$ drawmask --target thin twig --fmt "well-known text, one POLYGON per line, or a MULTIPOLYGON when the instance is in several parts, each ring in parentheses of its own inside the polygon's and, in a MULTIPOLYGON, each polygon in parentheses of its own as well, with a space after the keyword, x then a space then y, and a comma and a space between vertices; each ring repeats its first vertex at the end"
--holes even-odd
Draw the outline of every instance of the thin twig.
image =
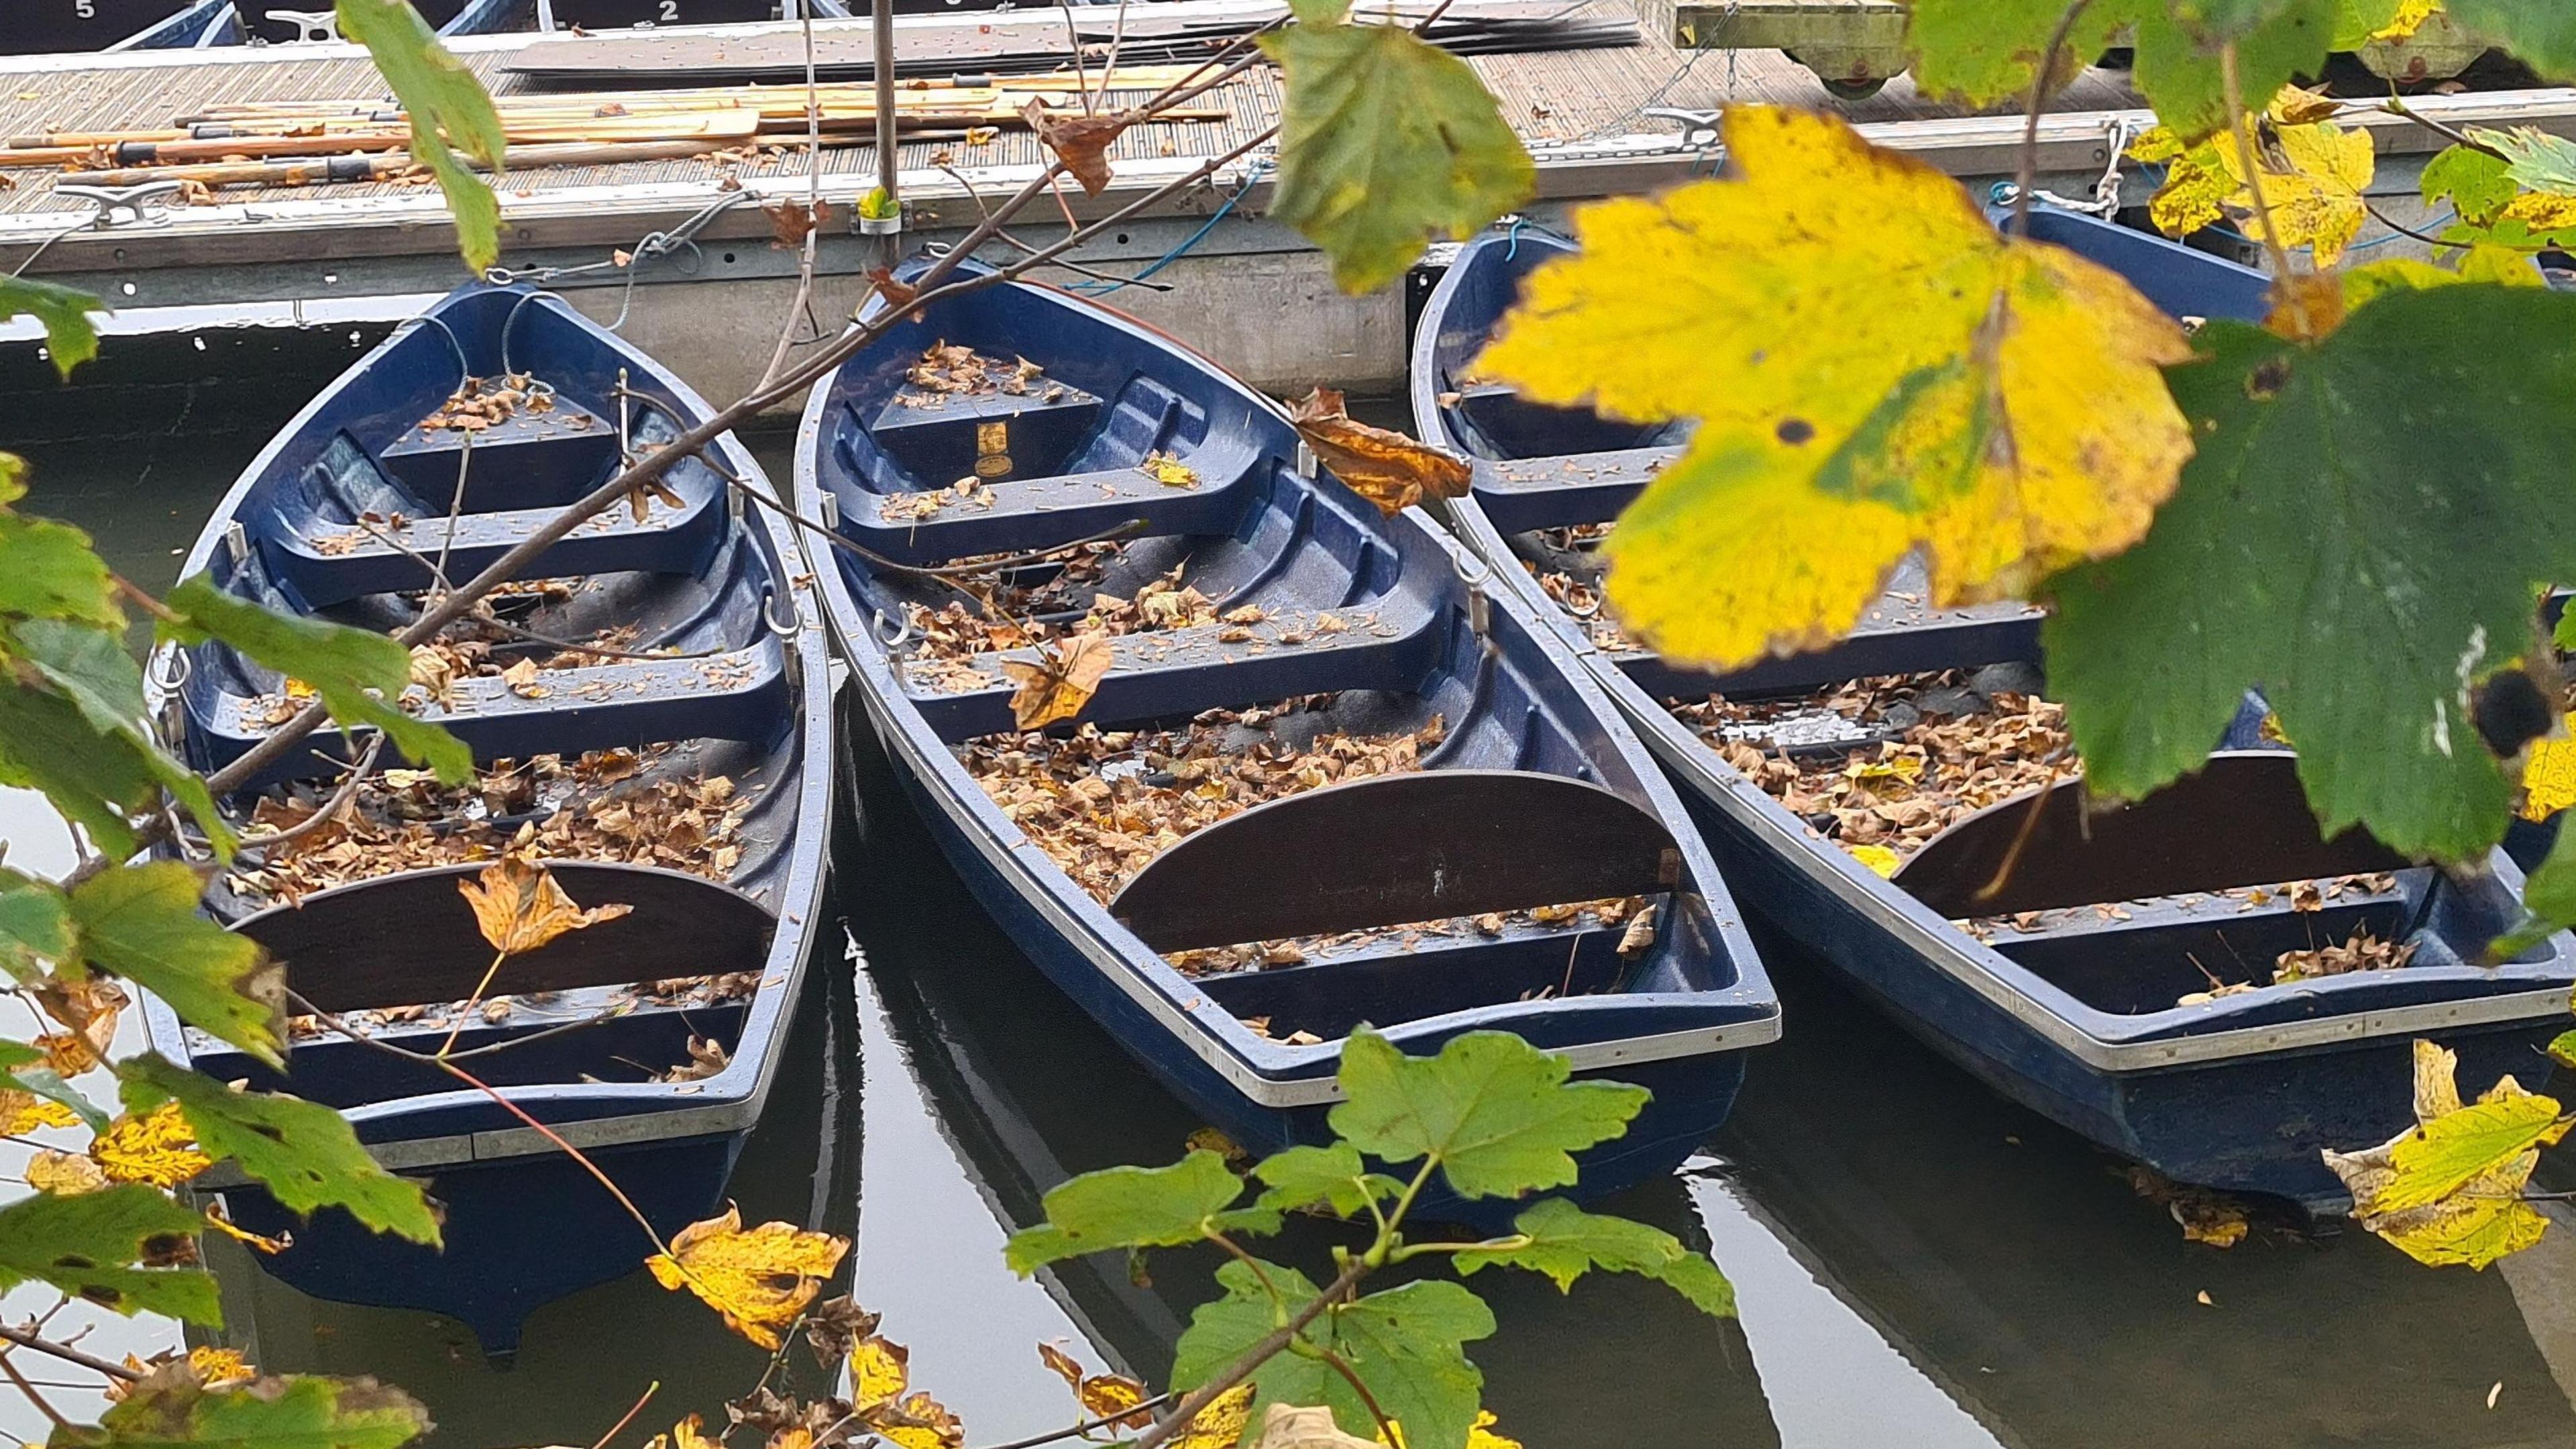
MULTIPOLYGON (((2276 278, 2286 280, 2292 273, 2291 263, 2262 190, 2259 161, 2247 133, 2250 127, 2242 95, 2239 60, 2232 41, 2220 49, 2221 73, 2232 144, 2245 175, 2245 183, 2257 214, 2262 240, 2276 278)), ((2297 315, 2304 317, 2306 309, 2292 309, 2297 315)))
POLYGON ((2458 145, 2508 162, 2512 159, 2496 148, 2474 139, 2461 130, 2407 107, 2401 99, 2393 96, 2379 106, 2371 108, 2410 121, 2458 145))
POLYGON ((20 1372, 12 1360, 6 1354, 0 1354, 0 1370, 18 1389, 25 1398, 59 1429, 70 1435, 74 1426, 44 1398, 40 1391, 20 1372))
POLYGON ((355 796, 380 754, 385 737, 380 734, 371 740, 333 796, 304 820, 271 832, 244 837, 236 843, 243 850, 263 849, 287 843, 311 833, 338 816, 355 796))
MULTIPOLYGON (((66 1344, 47 1339, 39 1333, 0 1323, 0 1338, 16 1345, 38 1351, 112 1378, 130 1382, 140 1380, 142 1374, 125 1365, 90 1354, 66 1344)), ((0 1361, 5 1361, 5 1354, 0 1354, 0 1361)))
POLYGON ((1321 1349, 1320 1353, 1323 1361, 1338 1372, 1358 1395, 1377 1423, 1382 1441, 1390 1445, 1402 1443, 1401 1438, 1390 1417, 1358 1374, 1340 1355, 1329 1349, 1321 1349))
POLYGON ((617 1422, 594 1442, 590 1449, 602 1449, 635 1418, 658 1391, 660 1384, 657 1380, 649 1384, 643 1393, 617 1422))
POLYGON ((2073 0, 2061 16, 2041 57, 2032 81, 2026 112, 2015 186, 2013 233, 2027 238, 2029 213, 2037 176, 2037 130, 2058 58, 2068 43, 2073 28, 2090 5, 2091 0, 2073 0))
POLYGON ((1169 1402, 1176 1396, 1167 1392, 1141 1401, 1131 1408, 1053 1431, 988 1447, 988 1449, 1032 1449, 1067 1438, 1083 1436, 1100 1429, 1120 1425, 1135 1415, 1147 1413, 1169 1402))
POLYGON ((1341 1274, 1288 1322, 1260 1340, 1226 1368, 1183 1399, 1170 1416, 1156 1423, 1135 1441, 1129 1449, 1155 1449, 1176 1434, 1187 1430, 1211 1403, 1251 1375, 1260 1366, 1295 1340, 1305 1327, 1343 1297, 1373 1269, 1364 1259, 1354 1259, 1341 1274))
POLYGON ((465 430, 461 433, 458 471, 447 522, 447 532, 442 540, 437 560, 431 571, 444 588, 445 572, 461 517, 462 500, 468 479, 474 435, 473 430, 465 430))

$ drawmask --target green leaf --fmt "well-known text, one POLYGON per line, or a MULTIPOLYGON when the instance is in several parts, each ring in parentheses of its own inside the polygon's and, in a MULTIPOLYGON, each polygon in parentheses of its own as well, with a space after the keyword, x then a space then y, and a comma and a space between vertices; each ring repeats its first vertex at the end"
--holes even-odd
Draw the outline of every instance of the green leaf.
POLYGON ((60 694, 71 700, 102 734, 136 728, 145 711, 141 668, 116 632, 107 627, 40 618, 25 621, 14 628, 16 656, 30 666, 60 694))
POLYGON ((47 1441, 48 1449, 395 1449, 432 1428, 425 1409, 408 1395, 367 1378, 269 1377, 217 1390, 206 1389, 185 1373, 165 1372, 146 1378, 122 1401, 110 1407, 95 1428, 83 1426, 59 1430, 47 1441))
POLYGON ((2445 8, 2457 22, 2479 36, 2505 49, 2550 79, 2561 81, 2576 80, 2576 8, 2554 0, 2447 0, 2445 8))
POLYGON ((2175 397, 2193 421, 2200 448, 2143 543, 2117 558, 2068 570, 2046 584, 2057 610, 2044 629, 2052 693, 2062 699, 2093 789, 2135 799, 2200 766, 2249 686, 2261 686, 2293 740, 2308 798, 2329 836, 2360 822, 2401 853, 2466 861, 2500 838, 2509 785, 2470 721, 2469 686, 2522 650, 2540 585, 2576 575, 2576 538, 2564 525, 2563 467, 2576 442, 2576 295, 2467 284, 2379 296, 2324 341, 2302 346, 2239 323, 2214 322, 2197 338, 2205 359, 2169 370, 2175 397))
POLYGON ((1216 1151, 1194 1150, 1177 1163, 1159 1168, 1121 1166, 1085 1174, 1054 1187, 1042 1199, 1048 1222, 1014 1234, 1006 1246, 1006 1262, 1023 1276, 1045 1263, 1090 1252, 1119 1248, 1170 1246, 1201 1240, 1216 1215, 1241 1196, 1243 1185, 1216 1151))
POLYGON ((32 619, 17 625, 14 654, 74 707, 113 748, 131 752, 153 778, 170 791, 201 825, 220 860, 228 860, 236 835, 218 812, 202 778, 165 753, 144 722, 143 682, 140 668, 119 633, 95 625, 52 619, 32 619))
MULTIPOLYGON (((1258 1272, 1252 1264, 1231 1259, 1218 1267, 1215 1278, 1224 1295, 1199 1306, 1177 1344, 1169 1381, 1175 1390, 1185 1392, 1204 1384, 1241 1358, 1322 1291, 1296 1269, 1257 1260, 1258 1272), (1275 1300, 1263 1281, 1264 1275, 1280 1295, 1275 1300)), ((1257 1425, 1267 1402, 1309 1405, 1324 1402, 1325 1382, 1334 1375, 1320 1359, 1285 1351, 1266 1360, 1250 1379, 1257 1391, 1249 1421, 1257 1425)))
POLYGON ((0 671, 0 784, 39 789, 59 812, 85 829, 93 846, 119 860, 136 849, 127 817, 155 801, 158 789, 150 760, 130 748, 102 748, 100 737, 74 704, 54 693, 16 686, 7 671, 0 671))
POLYGON ((1336 281, 1346 293, 1366 293, 1400 276, 1435 238, 1464 238, 1533 194, 1536 168, 1472 67, 1394 24, 1320 25, 1303 22, 1261 37, 1261 45, 1283 69, 1287 90, 1273 217, 1294 226, 1332 256, 1336 281))
MULTIPOLYGON (((5 508, 10 494, 0 488, 0 558, 8 559, 8 567, 0 572, 0 615, 78 620, 121 630, 126 622, 115 601, 115 590, 108 570, 84 532, 67 524, 17 515, 5 508)), ((0 453, 0 463, 15 461, 8 454, 0 453)))
MULTIPOLYGON (((1478 1296, 1455 1282, 1430 1279, 1371 1294, 1326 1313, 1332 1347, 1362 1379, 1390 1417, 1402 1427, 1408 1449, 1465 1449, 1479 1406, 1483 1377, 1463 1352, 1463 1343, 1490 1336, 1497 1326, 1491 1311, 1478 1296)), ((1374 1437, 1377 1424, 1366 1403, 1338 1373, 1325 1382, 1326 1401, 1346 1432, 1374 1437)))
POLYGON ((39 1194, 0 1208, 0 1289, 35 1280, 128 1316, 146 1311, 211 1325, 222 1321, 214 1279, 200 1270, 127 1267, 144 1255, 146 1240, 194 1233, 204 1226, 198 1215, 161 1191, 134 1183, 71 1196, 39 1194))
POLYGON ((1571 1186, 1578 1175, 1571 1153, 1620 1136, 1651 1095, 1641 1087, 1600 1081, 1568 1082, 1569 1063, 1504 1032, 1476 1032, 1453 1038, 1434 1059, 1407 1058, 1377 1033, 1362 1028, 1345 1042, 1339 1080, 1347 1099, 1329 1114, 1334 1131, 1363 1151, 1395 1165, 1436 1154, 1451 1188, 1463 1197, 1509 1197, 1537 1189, 1571 1186))
POLYGON ((444 47, 416 10, 404 0, 335 0, 342 33, 366 47, 411 121, 410 148, 414 158, 430 168, 443 190, 458 231, 459 250, 469 268, 479 273, 496 263, 499 252, 499 207, 491 188, 459 162, 450 144, 497 171, 506 163, 506 135, 488 94, 473 74, 444 47))
POLYGON ((124 1106, 138 1114, 173 1099, 195 1132, 198 1148, 210 1157, 235 1159, 243 1171, 265 1183, 279 1204, 306 1216, 322 1205, 342 1206, 367 1227, 435 1247, 441 1240, 439 1223, 417 1184, 384 1171, 364 1149, 345 1118, 329 1108, 288 1096, 236 1090, 149 1052, 117 1064, 124 1106))
MULTIPOLYGON (((67 962, 73 958, 76 942, 66 901, 56 887, 0 866, 0 970, 25 985, 43 977, 45 962, 67 962)), ((12 1065, 0 1061, 0 1071, 12 1065)))
POLYGON ((67 380, 76 366, 97 356, 97 334, 87 314, 108 312, 109 308, 95 296, 52 283, 0 274, 0 321, 22 314, 35 316, 46 331, 47 348, 61 376, 67 380))
POLYGON ((111 1124, 111 1118, 53 1069, 44 1067, 14 1069, 6 1079, 11 1085, 57 1102, 74 1112, 94 1133, 107 1131, 111 1124))
POLYGON ((2420 179, 2422 197, 2429 208, 2448 200, 2463 221, 2480 226, 2491 225, 2519 192, 2506 160, 2469 146, 2452 145, 2427 162, 2420 179))
POLYGON ((259 947, 247 938, 220 928, 197 912, 201 881, 187 865, 165 861, 106 871, 75 889, 69 900, 88 960, 153 992, 185 1022, 276 1066, 282 1062, 277 1031, 281 1013, 276 974, 265 968, 259 947))
POLYGON ((1290 0, 1290 8, 1296 20, 1302 24, 1324 27, 1339 23, 1347 16, 1350 6, 1349 0, 1290 0))
POLYGON ((1588 1270, 1635 1273, 1665 1283, 1712 1317, 1732 1317, 1736 1309, 1731 1287, 1708 1256, 1693 1251, 1668 1232, 1624 1218, 1588 1213, 1561 1198, 1551 1198, 1524 1212, 1515 1221, 1516 1233, 1530 1241, 1517 1247, 1460 1251, 1451 1258, 1462 1277, 1495 1263, 1546 1273, 1563 1291, 1588 1270))
POLYGON ((2202 24, 2151 13, 2138 22, 2133 78, 2164 124, 2190 143, 2225 129, 2227 118, 2220 42, 2226 34, 2235 34, 2242 102, 2249 112, 2260 112, 2284 84, 2321 70, 2337 25, 2337 0, 2257 0, 2252 5, 2203 7, 2212 18, 2202 24))
MULTIPOLYGON (((1912 0, 1908 36, 1914 80, 1924 92, 1985 106, 2008 97, 2025 97, 2046 48, 2067 8, 2065 0, 1912 0)), ((2082 71, 2108 44, 2114 32, 2157 7, 2154 0, 2095 0, 2073 26, 2053 80, 2060 85, 2082 71)))
POLYGON ((1371 1196, 1383 1201, 1400 1195, 1403 1185, 1382 1175, 1367 1172, 1357 1150, 1344 1141, 1325 1146, 1290 1147, 1256 1164, 1251 1172, 1268 1186, 1258 1200, 1263 1207, 1281 1211, 1325 1204, 1338 1216, 1349 1217, 1363 1212, 1371 1196))
POLYGON ((2337 20, 2331 44, 2335 51, 2356 50, 2379 31, 2386 29, 2395 22, 2402 8, 2402 0, 2339 0, 2337 20))
POLYGON ((259 663, 312 686, 333 718, 345 727, 371 725, 383 731, 407 759, 428 764, 446 784, 464 783, 474 775, 470 748, 444 729, 407 715, 395 703, 409 682, 409 651, 392 637, 319 620, 277 613, 222 591, 203 573, 182 581, 167 597, 168 606, 186 616, 185 626, 161 625, 164 636, 192 644, 208 637, 218 638, 259 663))
POLYGON ((2576 1029, 2561 1034, 2552 1040, 2547 1049, 2548 1054, 2561 1065, 2576 1066, 2576 1029))
POLYGON ((2503 154, 2510 179, 2531 190, 2559 196, 2576 196, 2576 143, 2526 125, 2505 130, 2471 127, 2465 133, 2473 140, 2503 154))

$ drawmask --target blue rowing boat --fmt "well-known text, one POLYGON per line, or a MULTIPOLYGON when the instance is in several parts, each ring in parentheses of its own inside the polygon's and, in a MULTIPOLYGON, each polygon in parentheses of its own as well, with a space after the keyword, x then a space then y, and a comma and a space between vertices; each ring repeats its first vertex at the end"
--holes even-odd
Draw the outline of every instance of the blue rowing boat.
MULTIPOLYGON (((2288 752, 2265 741, 2256 699, 2200 774, 2112 812, 2088 812, 2056 709, 2045 701, 2035 612, 2017 605, 1927 610, 1919 571, 1901 576, 1842 643, 1717 677, 1674 666, 1626 639, 1600 611, 1602 567, 1591 548, 1687 433, 1531 404, 1472 375, 1472 364, 1533 266, 1573 250, 1565 238, 1518 226, 1467 244, 1423 310, 1410 375, 1418 434, 1472 458, 1472 495, 1451 505, 1458 530, 1578 654, 1678 783, 1730 876, 1771 921, 1939 1051, 2008 1096, 2174 1179, 2337 1210, 2349 1202, 2318 1150, 2379 1143, 2411 1123, 2409 1040, 2428 1036, 2459 1052, 2464 1083, 2534 1070, 2538 1047, 2565 1024, 2576 946, 2565 933, 2501 967, 2475 964, 2487 940, 2519 919, 2520 870, 2499 851, 2490 877, 2464 884, 2408 863, 2358 831, 2321 841, 2288 752), (2010 771, 1956 766, 1990 752, 2015 761, 2010 771), (1923 770, 1882 791, 1861 777, 1923 770)), ((2169 314, 2259 317, 2264 278, 2234 263, 2079 214, 2038 207, 2031 233, 2119 270, 2169 314)))
MULTIPOLYGON (((771 1088, 825 874, 831 783, 828 653, 793 531, 766 511, 746 512, 725 474, 763 488, 753 457, 729 434, 670 470, 658 488, 578 528, 476 612, 416 650, 404 707, 471 745, 480 778, 455 790, 327 726, 225 804, 250 835, 294 831, 216 878, 206 908, 285 964, 295 1034, 282 1076, 144 1002, 152 1047, 215 1078, 293 1092, 339 1109, 376 1157, 445 1204, 445 1254, 369 1233, 335 1209, 298 1223, 256 1184, 215 1182, 237 1224, 296 1242, 262 1266, 300 1290, 329 1299, 429 1309, 462 1320, 493 1353, 508 1353, 533 1307, 636 1268, 652 1245, 608 1192, 518 1115, 427 1065, 379 1048, 433 1052, 454 1033, 455 1061, 594 1159, 665 1236, 718 1207, 733 1159, 771 1088), (582 908, 623 903, 632 911, 506 961, 481 1000, 477 984, 494 959, 458 886, 507 850, 543 864, 582 908)), ((550 294, 473 284, 406 324, 308 406, 245 471, 189 554, 184 571, 275 609, 390 633, 415 619, 434 580, 470 578, 620 466, 708 417, 710 408, 671 373, 550 294)), ((199 770, 222 768, 302 706, 291 684, 218 643, 155 655, 155 709, 170 745, 199 770)))
POLYGON ((941 301, 863 350, 813 393, 799 438, 797 497, 832 523, 838 545, 811 539, 830 617, 877 736, 945 853, 1026 955, 1194 1110, 1256 1152, 1322 1137, 1343 1037, 1365 1022, 1417 1055, 1475 1029, 1512 1030, 1590 1073, 1648 1085, 1655 1098, 1628 1136, 1587 1156, 1581 1190, 1600 1193, 1671 1169, 1726 1113, 1743 1075, 1742 1049, 1777 1036, 1777 1003, 1724 884, 1650 758, 1517 598, 1481 588, 1486 571, 1418 510, 1392 518, 1302 462, 1299 437, 1280 408, 1169 339, 1111 311, 1036 285, 1001 284, 941 301), (1078 696, 1079 711, 1040 727, 1030 703, 1078 696))

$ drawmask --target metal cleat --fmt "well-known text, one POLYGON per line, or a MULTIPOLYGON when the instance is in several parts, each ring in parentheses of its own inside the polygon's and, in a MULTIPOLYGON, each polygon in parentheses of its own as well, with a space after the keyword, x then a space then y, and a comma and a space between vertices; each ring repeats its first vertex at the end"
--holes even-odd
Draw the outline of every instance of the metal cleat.
POLYGON ((1645 108, 1641 113, 1644 118, 1672 120, 1681 126, 1681 141, 1684 148, 1697 149, 1718 145, 1721 137, 1722 109, 1701 110, 1657 106, 1645 108))
POLYGON ((293 43, 307 43, 341 40, 337 10, 328 9, 313 11, 273 9, 264 12, 266 20, 296 25, 300 32, 293 43))
POLYGON ((107 230, 130 225, 156 225, 168 221, 168 211, 165 207, 146 205, 152 199, 179 194, 183 184, 177 180, 164 180, 127 187, 113 187, 63 184, 55 187, 51 195, 91 203, 96 209, 86 229, 107 230))

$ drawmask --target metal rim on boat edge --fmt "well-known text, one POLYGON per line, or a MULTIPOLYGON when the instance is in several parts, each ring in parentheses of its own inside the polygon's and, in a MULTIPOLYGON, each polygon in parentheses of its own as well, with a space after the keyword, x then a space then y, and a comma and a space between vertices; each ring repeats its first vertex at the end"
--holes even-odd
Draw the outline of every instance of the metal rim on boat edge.
MULTIPOLYGON (((2549 1019, 2568 1015, 2571 995, 2566 985, 2458 1001, 2392 1008, 2326 1019, 2220 1030, 2183 1037, 2130 1042, 2112 1041, 2086 1031, 1987 970, 1948 938, 1956 928, 1935 932, 1890 907, 1873 891, 1794 842, 1780 853, 1802 872, 1959 981, 2089 1067, 2119 1075, 2204 1064, 2378 1037, 2549 1019)), ((1546 600, 1549 622, 1656 755, 1697 794, 1763 838, 1782 835, 1761 802, 1743 799, 1737 784, 1709 767, 1709 751, 1626 676, 1607 652, 1571 631, 1560 608, 1546 600)), ((1469 544, 1488 557, 1511 557, 1507 543, 1471 497, 1448 503, 1469 544)), ((1527 603, 1537 591, 1523 569, 1499 569, 1527 603)))

